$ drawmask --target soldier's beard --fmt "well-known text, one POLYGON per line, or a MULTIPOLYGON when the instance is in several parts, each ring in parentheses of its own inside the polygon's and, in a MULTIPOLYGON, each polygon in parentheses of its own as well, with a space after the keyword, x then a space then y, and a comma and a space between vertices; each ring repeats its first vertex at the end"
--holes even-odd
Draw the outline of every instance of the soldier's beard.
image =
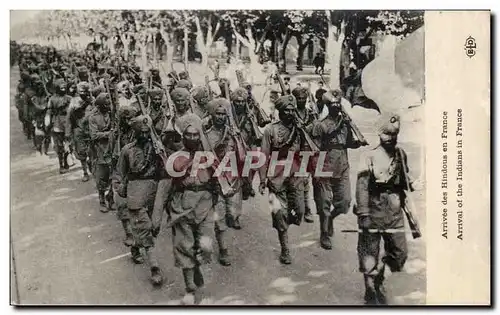
POLYGON ((197 150, 200 146, 200 140, 190 140, 184 139, 184 145, 188 150, 193 151, 197 150))
POLYGON ((388 141, 381 141, 381 145, 387 152, 391 153, 395 151, 395 149, 397 142, 396 140, 390 140, 388 141))
POLYGON ((293 119, 292 115, 286 114, 284 114, 280 113, 279 116, 280 120, 286 125, 290 125, 292 123, 293 119))

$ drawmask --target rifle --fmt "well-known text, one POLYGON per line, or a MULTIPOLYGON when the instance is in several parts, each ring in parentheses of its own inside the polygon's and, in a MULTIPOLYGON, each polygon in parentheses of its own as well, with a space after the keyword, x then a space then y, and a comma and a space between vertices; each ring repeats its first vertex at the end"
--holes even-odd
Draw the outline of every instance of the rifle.
POLYGON ((240 160, 244 159, 245 153, 247 151, 248 147, 244 140, 241 136, 240 130, 234 118, 233 113, 235 113, 234 107, 230 100, 228 83, 226 82, 224 86, 226 98, 229 102, 229 106, 227 116, 228 114, 229 125, 234 141, 235 141, 236 151, 240 160))
MULTIPOLYGON (((309 134, 305 131, 304 127, 300 121, 298 117, 296 110, 294 113, 294 119, 297 127, 303 138, 304 139, 311 150, 312 151, 321 151, 318 147, 310 137, 309 134)), ((279 74, 276 74, 277 79, 279 83, 280 87, 282 91, 282 95, 286 95, 287 94, 287 90, 284 84, 283 80, 279 74)))
MULTIPOLYGON (((253 108, 254 106, 257 110, 257 117, 255 117, 257 120, 258 125, 263 127, 271 122, 270 118, 264 110, 262 109, 252 93, 249 91, 247 91, 249 95, 250 100, 253 108)), ((243 73, 239 70, 235 70, 239 86, 242 87, 246 89, 247 88, 243 86, 244 82, 243 73)), ((254 111, 249 109, 249 111, 253 112, 254 111)))
POLYGON ((418 222, 416 218, 413 214, 411 209, 415 209, 415 207, 412 199, 410 193, 410 186, 409 177, 407 172, 407 168, 406 164, 402 150, 399 147, 398 150, 402 163, 403 171, 405 177, 406 187, 404 191, 405 197, 405 202, 403 207, 403 211, 407 217, 410 228, 412 232, 412 235, 414 239, 418 238, 422 236, 418 222))
MULTIPOLYGON (((167 169, 167 163, 168 159, 166 151, 153 125, 150 129, 151 130, 150 134, 151 134, 152 143, 156 154, 160 157, 163 163, 164 168, 167 169)), ((140 107, 142 114, 148 116, 152 122, 152 120, 149 115, 149 114, 146 110, 142 101, 139 96, 131 91, 130 91, 136 98, 140 106, 140 107)))
MULTIPOLYGON (((361 132, 357 126, 346 111, 342 104, 340 102, 340 108, 343 115, 349 123, 351 127, 354 134, 359 141, 362 146, 364 146, 368 145, 368 143, 361 132)), ((325 86, 327 86, 326 82, 323 77, 320 73, 320 77, 325 86)))
POLYGON ((315 100, 313 95, 311 91, 311 84, 309 80, 308 82, 308 97, 311 104, 313 114, 316 119, 319 117, 319 109, 318 111, 316 100, 315 100))
POLYGON ((207 74, 205 77, 205 84, 208 90, 209 96, 209 98, 210 102, 213 98, 213 94, 212 94, 213 92, 209 84, 210 80, 209 81, 209 77, 207 74))
MULTIPOLYGON (((251 123, 253 131, 256 137, 259 142, 263 137, 263 135, 259 128, 255 114, 248 101, 249 100, 245 100, 245 104, 247 112, 248 117, 251 123)), ((236 74, 238 78, 238 82, 241 88, 243 78, 242 77, 242 73, 238 70, 236 70, 236 74)), ((228 99, 229 99, 227 83, 225 83, 225 92, 228 99)))

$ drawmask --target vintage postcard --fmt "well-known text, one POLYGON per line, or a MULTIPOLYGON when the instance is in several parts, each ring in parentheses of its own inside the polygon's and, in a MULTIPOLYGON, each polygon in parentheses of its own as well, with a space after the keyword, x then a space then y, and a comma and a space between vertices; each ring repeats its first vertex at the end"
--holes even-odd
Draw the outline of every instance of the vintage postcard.
POLYGON ((491 305, 490 192, 490 11, 346 10, 66 10, 12 11, 10 24, 11 256, 11 305, 361 305, 491 305))

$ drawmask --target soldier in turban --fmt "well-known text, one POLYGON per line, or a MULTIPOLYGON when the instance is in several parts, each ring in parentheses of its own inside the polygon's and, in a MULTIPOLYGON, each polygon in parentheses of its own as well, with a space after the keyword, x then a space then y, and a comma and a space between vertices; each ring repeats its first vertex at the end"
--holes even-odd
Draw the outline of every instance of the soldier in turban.
POLYGON ((88 155, 90 138, 88 120, 89 115, 94 109, 94 100, 91 95, 90 90, 90 85, 86 82, 81 81, 77 86, 78 96, 72 99, 68 110, 66 126, 66 137, 71 140, 75 150, 74 152, 77 159, 81 162, 83 174, 82 181, 85 182, 89 180, 88 167, 88 155))
POLYGON ((266 157, 266 162, 260 170, 260 181, 259 190, 261 194, 264 194, 266 186, 269 190, 270 197, 274 198, 278 200, 278 206, 272 209, 272 226, 277 230, 279 240, 281 247, 281 253, 279 259, 282 264, 291 264, 291 259, 288 241, 288 229, 291 224, 300 225, 304 212, 304 181, 302 177, 294 176, 300 169, 300 162, 294 158, 292 165, 290 174, 284 174, 285 168, 282 163, 287 160, 290 152, 296 152, 294 156, 298 157, 301 150, 305 145, 303 138, 298 136, 294 118, 294 113, 296 109, 296 101, 294 95, 288 95, 278 98, 275 104, 278 111, 280 120, 267 126, 263 135, 261 151, 266 157), (270 165, 270 161, 271 153, 276 151, 280 152, 277 159, 282 165, 275 165, 274 172, 267 172, 270 165))
POLYGON ((389 113, 382 115, 378 125, 378 132, 380 139, 380 145, 368 152, 361 160, 356 187, 356 204, 354 211, 358 218, 358 225, 363 232, 359 234, 357 247, 360 266, 359 270, 364 274, 365 294, 365 303, 370 304, 387 304, 383 282, 386 265, 393 273, 401 271, 406 261, 408 254, 406 238, 404 231, 400 233, 373 233, 367 229, 384 230, 389 229, 404 230, 404 216, 402 208, 405 204, 405 189, 420 189, 420 181, 412 181, 408 174, 409 170, 405 151, 397 146, 397 138, 400 127, 400 117, 395 114, 389 113), (383 238, 385 246, 384 256, 379 262, 380 252, 380 243, 383 238))
MULTIPOLYGON (((315 119, 314 112, 313 114, 312 110, 306 107, 309 92, 307 88, 303 87, 297 87, 292 90, 292 95, 296 98, 297 104, 297 118, 299 122, 306 130, 310 130, 315 119)), ((304 200, 305 204, 305 208, 304 221, 312 224, 313 220, 310 204, 312 204, 312 199, 310 202, 308 198, 304 200)), ((309 182, 309 178, 304 178, 305 182, 305 189, 304 193, 307 198, 310 190, 309 182)))
POLYGON ((140 264, 144 262, 144 258, 141 254, 141 248, 145 249, 145 259, 149 266, 151 271, 151 280, 154 285, 161 285, 163 281, 163 275, 159 266, 153 250, 154 244, 154 239, 151 219, 157 187, 157 171, 160 166, 160 158, 156 155, 150 135, 152 126, 152 122, 149 116, 141 115, 131 120, 131 125, 134 131, 135 141, 125 145, 121 152, 117 168, 117 180, 119 184, 118 192, 121 198, 126 198, 128 211, 130 218, 131 228, 134 240, 131 250, 132 258, 135 263, 140 264))
POLYGON ((202 120, 209 117, 206 107, 208 103, 210 100, 210 93, 207 87, 205 86, 196 86, 191 92, 192 97, 195 102, 194 107, 194 113, 199 116, 202 120))
POLYGON ((164 94, 163 90, 157 88, 148 90, 150 115, 151 119, 152 119, 153 125, 157 133, 157 134, 161 134, 165 126, 165 116, 163 100, 163 94, 164 94))
POLYGON ((178 81, 176 87, 179 88, 183 88, 188 90, 189 91, 193 88, 193 84, 189 81, 184 79, 182 79, 178 81))
MULTIPOLYGON (((133 106, 127 105, 123 105, 118 110, 118 128, 114 135, 114 160, 118 161, 122 149, 127 145, 135 140, 135 132, 131 125, 132 119, 137 116, 137 111, 133 106)), ((130 220, 130 217, 127 206, 126 198, 121 197, 118 193, 118 188, 121 183, 118 174, 117 164, 113 171, 113 187, 116 193, 115 198, 118 219, 121 220, 125 233, 126 238, 123 243, 127 246, 133 246, 133 237, 130 220)))
MULTIPOLYGON (((183 139, 183 151, 190 153, 190 157, 185 155, 179 155, 173 161, 173 169, 177 172, 187 171, 182 177, 172 177, 172 189, 169 195, 169 206, 165 207, 169 214, 169 226, 172 226, 173 233, 174 255, 175 265, 182 269, 186 291, 186 298, 193 300, 193 293, 205 284, 201 271, 200 265, 211 261, 212 245, 213 241, 210 236, 214 228, 214 206, 217 196, 217 180, 212 176, 213 168, 200 169, 196 175, 190 175, 193 170, 190 166, 193 162, 194 152, 201 150, 207 145, 202 126, 201 118, 193 114, 182 118, 178 123, 183 139)), ((160 219, 154 223, 155 229, 159 229, 160 219)))
POLYGON ((91 144, 91 148, 94 159, 93 164, 96 184, 99 195, 100 211, 104 213, 112 209, 114 203, 113 198, 112 189, 105 195, 110 186, 110 177, 112 169, 112 159, 113 155, 112 146, 113 134, 111 122, 110 105, 111 104, 109 94, 105 93, 101 93, 97 97, 95 101, 96 110, 92 111, 89 117, 89 125, 91 144), (106 206, 106 200, 108 203, 106 206))
POLYGON ((224 266, 230 266, 227 244, 227 235, 226 231, 228 227, 232 228, 240 228, 239 223, 239 218, 241 214, 242 208, 241 180, 238 176, 239 169, 234 169, 236 167, 243 164, 246 153, 242 145, 242 141, 232 128, 229 122, 230 109, 230 105, 229 101, 223 98, 218 98, 208 102, 207 109, 212 121, 212 126, 206 131, 209 144, 215 153, 219 161, 222 161, 227 154, 236 154, 236 160, 238 164, 233 166, 235 173, 227 172, 227 177, 231 180, 231 184, 236 192, 233 196, 227 196, 219 195, 215 208, 216 217, 215 224, 215 233, 219 248, 219 262, 224 266), (234 222, 238 222, 236 226, 234 222))
MULTIPOLYGON (((231 94, 231 100, 233 105, 234 111, 235 122, 239 129, 242 138, 250 150, 256 150, 260 143, 262 135, 259 128, 254 111, 250 112, 248 110, 248 93, 246 89, 242 88, 236 88, 231 94)), ((256 196, 252 184, 255 173, 252 169, 248 177, 244 178, 242 190, 243 190, 243 200, 248 200, 250 196, 256 196)), ((239 228, 239 222, 235 221, 236 228, 239 228)))
POLYGON ((55 151, 57 152, 61 174, 66 173, 69 167, 67 159, 69 152, 65 147, 65 142, 69 140, 65 138, 66 119, 68 108, 72 98, 67 93, 67 86, 63 79, 58 79, 55 81, 56 93, 49 99, 47 107, 46 120, 50 122, 50 123, 46 125, 51 125, 53 142, 55 151))
POLYGON ((176 117, 181 117, 186 114, 187 114, 190 108, 190 98, 191 96, 188 90, 184 88, 176 87, 171 93, 171 98, 175 105, 176 117))

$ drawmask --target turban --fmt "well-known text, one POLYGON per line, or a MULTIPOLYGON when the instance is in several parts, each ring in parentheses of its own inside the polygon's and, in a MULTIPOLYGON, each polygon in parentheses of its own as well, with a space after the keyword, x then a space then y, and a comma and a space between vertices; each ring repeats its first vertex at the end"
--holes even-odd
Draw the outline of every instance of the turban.
POLYGON ((294 96, 292 95, 286 95, 278 98, 275 102, 275 108, 279 111, 281 111, 289 107, 296 108, 296 100, 294 96))
POLYGON ((191 82, 187 80, 183 79, 182 79, 178 81, 177 86, 179 88, 184 88, 188 90, 189 92, 193 86, 191 82))
POLYGON ((145 88, 144 84, 137 84, 139 85, 135 85, 132 89, 132 91, 134 94, 138 94, 142 92, 146 92, 146 88, 145 88))
POLYGON ((159 89, 148 89, 148 93, 151 98, 155 98, 155 97, 159 96, 161 97, 163 93, 163 90, 159 89))
POLYGON ((396 114, 392 113, 386 113, 381 116, 379 120, 378 119, 377 130, 379 135, 384 134, 398 134, 400 129, 400 116, 396 114))
POLYGON ((190 95, 189 91, 187 89, 183 88, 176 87, 170 94, 173 101, 185 100, 189 99, 190 95))
POLYGON ((101 93, 105 92, 105 88, 101 86, 98 86, 94 88, 91 92, 94 97, 96 97, 101 93))
POLYGON ((210 115, 215 115, 216 112, 218 108, 222 107, 226 109, 226 111, 230 108, 230 104, 228 100, 224 98, 219 98, 212 100, 208 103, 206 107, 207 111, 210 115))
POLYGON ((292 90, 292 95, 296 98, 303 98, 308 96, 308 90, 304 87, 297 87, 292 90))
POLYGON ((129 81, 125 80, 126 81, 122 81, 117 84, 117 90, 121 92, 125 92, 128 88, 130 85, 129 81))
POLYGON ((31 81, 36 82, 40 81, 40 76, 37 74, 32 74, 30 77, 31 81))
POLYGON ((188 80, 189 78, 189 73, 187 71, 183 71, 179 73, 179 79, 182 80, 188 80))
POLYGON ((134 117, 137 115, 137 109, 134 107, 130 105, 123 105, 119 107, 118 111, 118 115, 119 119, 126 119, 134 117))
POLYGON ((90 86, 88 82, 82 81, 77 84, 77 92, 80 93, 86 92, 90 91, 90 86))
POLYGON ((340 90, 333 90, 327 92, 322 95, 322 101, 326 104, 337 103, 341 103, 342 93, 340 90))
POLYGON ((234 90, 231 95, 231 99, 232 101, 239 100, 247 100, 248 98, 248 93, 246 89, 242 88, 238 88, 234 90))
POLYGON ((137 132, 145 132, 150 131, 152 124, 151 119, 149 116, 145 115, 141 115, 136 117, 131 120, 131 125, 133 129, 137 132))
POLYGON ((203 122, 201 118, 195 114, 190 113, 188 114, 183 116, 178 119, 177 124, 181 133, 184 133, 189 126, 193 126, 194 127, 199 131, 201 136, 203 133, 203 122))
POLYGON ((196 86, 191 92, 192 97, 199 103, 204 99, 208 99, 209 97, 209 91, 207 87, 203 86, 196 86))
POLYGON ((77 70, 79 74, 84 74, 88 73, 88 71, 87 67, 83 66, 82 67, 78 67, 78 69, 77 70))
POLYGON ((95 102, 95 104, 99 106, 99 105, 103 105, 109 103, 109 94, 107 93, 101 93, 96 97, 95 102))

